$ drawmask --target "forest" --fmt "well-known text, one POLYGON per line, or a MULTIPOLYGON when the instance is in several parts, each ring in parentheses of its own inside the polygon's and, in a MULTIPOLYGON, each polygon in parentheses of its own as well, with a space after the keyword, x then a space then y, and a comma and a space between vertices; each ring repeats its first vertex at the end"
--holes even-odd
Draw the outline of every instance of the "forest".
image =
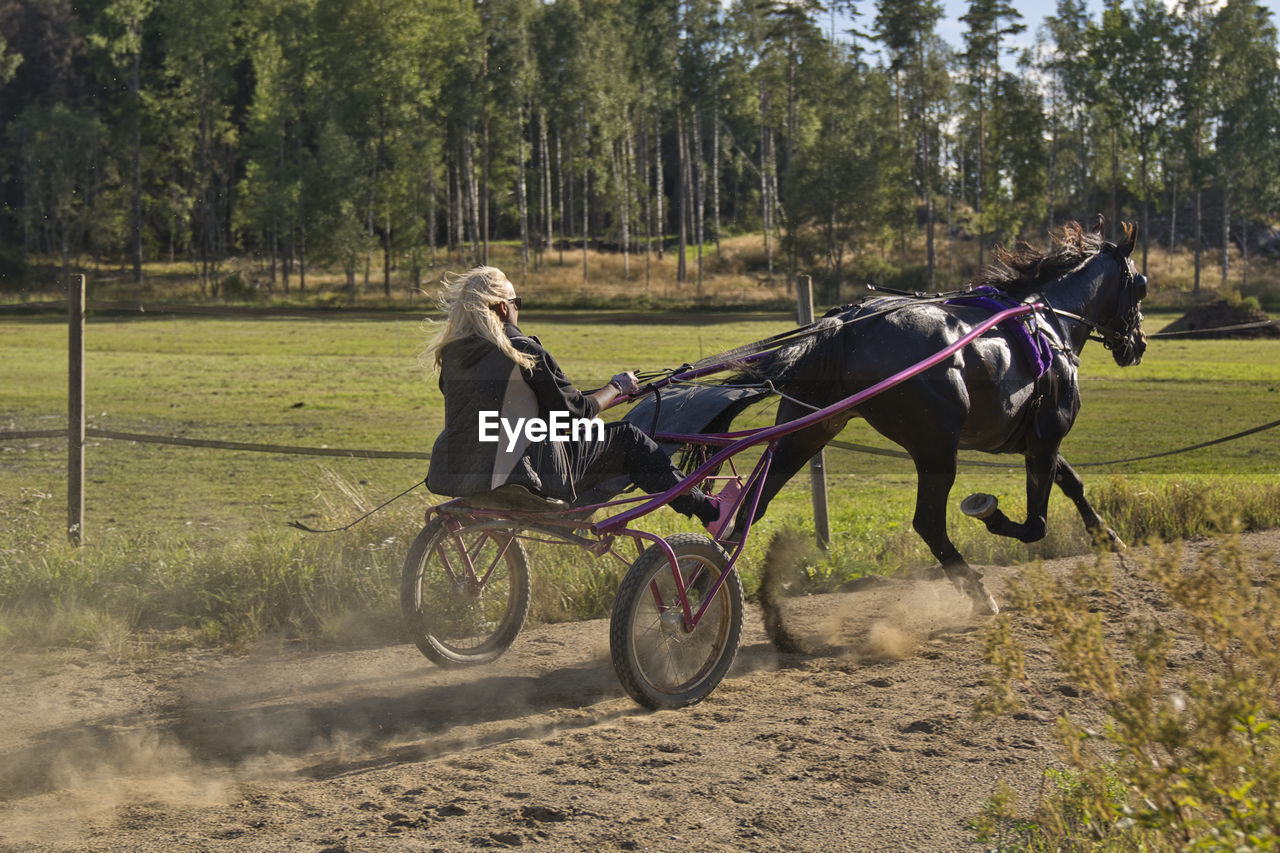
POLYGON ((962 233, 982 247, 1019 238, 1042 242, 1053 223, 1094 214, 1139 223, 1143 264, 1152 241, 1194 254, 1196 290, 1259 251, 1280 252, 1280 52, 1271 13, 1255 1, 1115 0, 1091 16, 1082 0, 1061 0, 1027 49, 1013 46, 1028 24, 1007 0, 969 0, 958 45, 940 39, 941 4, 931 0, 390 0, 0 0, 0 289, 30 288, 38 270, 62 279, 90 259, 110 259, 139 282, 149 262, 182 262, 215 297, 232 258, 254 258, 272 292, 305 291, 312 268, 340 269, 353 289, 359 275, 392 294, 393 274, 417 288, 434 266, 483 263, 496 243, 517 247, 520 279, 567 245, 631 255, 675 252, 680 282, 698 279, 702 249, 733 233, 761 235, 769 276, 840 282, 890 258, 906 259, 906 284, 938 287, 940 241, 962 233))

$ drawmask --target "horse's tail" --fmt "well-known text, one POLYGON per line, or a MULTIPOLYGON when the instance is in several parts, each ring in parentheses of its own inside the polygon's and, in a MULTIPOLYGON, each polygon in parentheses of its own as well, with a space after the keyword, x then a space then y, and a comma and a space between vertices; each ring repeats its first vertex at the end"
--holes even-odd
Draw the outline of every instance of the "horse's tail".
POLYGON ((798 366, 810 355, 836 335, 845 324, 838 316, 827 316, 813 323, 812 332, 795 343, 783 347, 739 365, 737 370, 724 380, 724 384, 760 384, 768 382, 778 387, 786 387, 794 377, 798 366))

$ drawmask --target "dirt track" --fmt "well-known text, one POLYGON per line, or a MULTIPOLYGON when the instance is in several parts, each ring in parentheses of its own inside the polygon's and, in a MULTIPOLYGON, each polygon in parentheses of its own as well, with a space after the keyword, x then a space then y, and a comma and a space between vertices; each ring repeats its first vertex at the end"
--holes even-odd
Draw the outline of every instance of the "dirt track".
MULTIPOLYGON (((454 851, 506 847, 545 850, 764 851, 768 850, 941 851, 981 849, 966 825, 1001 779, 1034 803, 1044 767, 1058 764, 1052 719, 1064 709, 1085 720, 1097 712, 1050 668, 1046 651, 1032 647, 1027 661, 1045 699, 1016 717, 977 722, 970 713, 988 672, 967 606, 942 582, 895 580, 855 593, 806 599, 788 606, 791 627, 838 650, 822 656, 779 655, 764 638, 759 609, 751 606, 735 670, 702 705, 676 712, 644 713, 622 694, 608 658, 606 623, 594 622, 529 629, 500 662, 481 669, 448 672, 434 668, 410 646, 324 654, 265 647, 246 657, 199 651, 117 663, 84 651, 8 656, 0 673, 0 850, 454 851)), ((1143 582, 1127 576, 1116 562, 1117 593, 1129 613, 1172 620, 1143 582)), ((1244 536, 1249 549, 1280 553, 1280 530, 1244 536)), ((997 597, 1013 569, 991 569, 987 577, 997 597)), ((1079 559, 1050 562, 1052 572, 1066 572, 1079 559)))

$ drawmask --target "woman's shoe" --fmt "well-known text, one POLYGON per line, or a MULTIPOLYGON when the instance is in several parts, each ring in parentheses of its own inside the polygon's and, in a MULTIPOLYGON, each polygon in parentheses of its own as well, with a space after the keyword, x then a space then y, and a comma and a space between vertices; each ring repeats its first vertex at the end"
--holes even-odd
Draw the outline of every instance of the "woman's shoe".
POLYGON ((736 519, 736 505, 743 488, 740 482, 735 478, 727 481, 719 493, 709 496, 709 500, 719 509, 718 517, 713 521, 705 523, 706 529, 715 540, 724 541, 732 535, 736 519))

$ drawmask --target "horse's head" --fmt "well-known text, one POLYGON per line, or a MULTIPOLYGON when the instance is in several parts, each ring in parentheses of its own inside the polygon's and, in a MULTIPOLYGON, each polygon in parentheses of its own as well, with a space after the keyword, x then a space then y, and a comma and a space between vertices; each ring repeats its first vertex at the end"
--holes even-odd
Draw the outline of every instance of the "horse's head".
POLYGON ((1087 230, 1077 222, 1065 223, 1060 234, 1054 237, 1054 247, 1047 253, 1023 243, 1011 250, 996 248, 997 264, 982 271, 972 284, 994 286, 1020 299, 1041 299, 1052 305, 1057 316, 1077 324, 1071 334, 1076 351, 1090 338, 1100 340, 1112 353, 1117 363, 1126 366, 1139 363, 1146 349, 1140 304, 1146 293, 1146 277, 1136 272, 1130 258, 1136 243, 1136 229, 1125 223, 1119 244, 1107 243, 1102 233, 1106 222, 1100 220, 1093 229, 1087 230))
POLYGON ((1131 256, 1136 243, 1136 230, 1132 224, 1123 223, 1123 238, 1118 244, 1106 243, 1103 250, 1114 260, 1118 273, 1114 282, 1109 285, 1115 289, 1114 312, 1097 324, 1096 330, 1104 345, 1111 352, 1116 363, 1121 367, 1140 364, 1147 345, 1145 334, 1142 328, 1141 302, 1147 294, 1147 277, 1136 271, 1131 256))

